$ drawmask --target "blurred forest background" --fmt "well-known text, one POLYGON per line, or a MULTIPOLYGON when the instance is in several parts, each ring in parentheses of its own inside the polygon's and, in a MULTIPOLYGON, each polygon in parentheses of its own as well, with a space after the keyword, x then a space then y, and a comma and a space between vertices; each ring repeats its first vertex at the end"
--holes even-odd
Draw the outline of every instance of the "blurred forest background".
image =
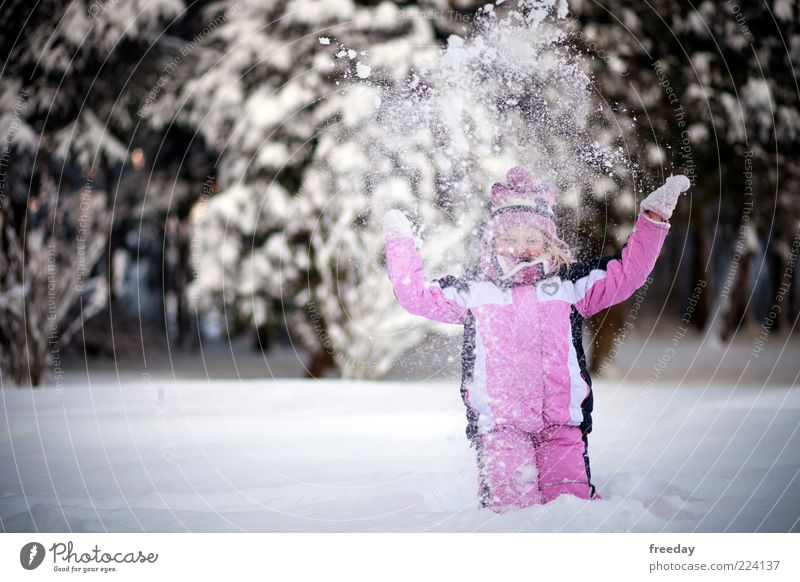
MULTIPOLYGON (((424 220, 452 213, 442 164, 433 153, 406 160, 405 169, 376 177, 364 163, 371 136, 353 136, 351 101, 338 90, 349 60, 330 67, 331 49, 318 39, 327 36, 367 52, 379 83, 382 67, 396 79, 414 68, 418 52, 436 50, 452 34, 462 35, 486 0, 423 0, 416 2, 363 0, 225 0, 186 2, 179 0, 12 1, 3 5, 0 82, 0 367, 3 382, 39 385, 69 360, 200 352, 208 344, 236 339, 240 348, 266 354, 288 344, 297 347, 308 376, 380 377, 428 335, 453 331, 402 313, 391 292, 380 253, 380 217, 369 199, 386 195, 420 209, 424 220)), ((631 228, 638 200, 672 171, 692 177, 691 200, 683 198, 672 221, 672 231, 636 317, 636 332, 680 326, 727 343, 743 330, 788 333, 800 313, 800 295, 794 263, 800 241, 800 103, 797 76, 800 59, 800 5, 790 0, 765 2, 571 1, 563 25, 590 68, 598 105, 608 120, 602 139, 632 152, 642 173, 633 176, 623 168, 562 204, 562 218, 578 224, 572 241, 582 254, 617 252, 631 228)), ((593 318, 592 367, 600 372, 621 333, 627 333, 636 297, 593 318)), ((440 274, 447 264, 425 259, 429 277, 440 274)))

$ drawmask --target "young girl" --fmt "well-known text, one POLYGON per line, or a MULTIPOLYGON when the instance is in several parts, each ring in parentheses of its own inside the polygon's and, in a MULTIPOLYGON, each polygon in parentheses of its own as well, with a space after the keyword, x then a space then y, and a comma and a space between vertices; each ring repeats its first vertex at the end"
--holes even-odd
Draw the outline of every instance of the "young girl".
POLYGON ((481 506, 500 512, 548 502, 564 493, 587 499, 600 497, 590 479, 587 436, 592 427, 593 397, 582 344, 582 320, 628 298, 644 283, 655 263, 670 226, 668 222, 680 194, 690 187, 686 176, 670 177, 664 185, 643 200, 635 228, 620 254, 575 263, 568 246, 558 238, 552 210, 555 195, 525 168, 517 165, 508 171, 505 184, 494 184, 491 190, 492 212, 481 236, 482 254, 480 265, 460 278, 446 276, 427 282, 409 222, 401 210, 389 210, 384 217, 385 250, 389 277, 400 305, 410 313, 438 321, 464 325, 461 394, 467 410, 467 435, 477 452, 481 506))

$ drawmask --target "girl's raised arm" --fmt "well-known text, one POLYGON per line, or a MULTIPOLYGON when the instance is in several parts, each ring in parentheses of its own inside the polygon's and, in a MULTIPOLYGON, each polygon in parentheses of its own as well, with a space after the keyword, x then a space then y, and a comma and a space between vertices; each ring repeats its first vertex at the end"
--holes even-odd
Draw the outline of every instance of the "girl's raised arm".
POLYGON ((646 281, 659 255, 670 226, 667 221, 671 216, 679 196, 689 188, 691 182, 684 176, 669 177, 664 185, 652 193, 641 202, 641 211, 634 229, 620 253, 613 256, 599 257, 593 260, 578 264, 570 277, 573 281, 575 293, 575 308, 585 317, 589 317, 608 307, 626 300, 646 281), (648 214, 663 217, 663 222, 649 218, 648 214))
POLYGON ((466 319, 468 308, 446 297, 438 281, 426 282, 422 259, 416 248, 409 221, 401 211, 394 209, 387 211, 384 217, 385 252, 389 277, 393 286, 394 293, 402 307, 411 314, 422 316, 432 320, 446 323, 463 324, 466 319))

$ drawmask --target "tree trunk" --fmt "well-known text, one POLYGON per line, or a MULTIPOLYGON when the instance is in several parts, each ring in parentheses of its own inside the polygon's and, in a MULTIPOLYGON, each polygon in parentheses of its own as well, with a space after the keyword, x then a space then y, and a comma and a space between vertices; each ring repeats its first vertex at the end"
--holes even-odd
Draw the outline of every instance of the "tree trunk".
MULTIPOLYGON (((706 267, 709 262, 709 235, 701 219, 700 224, 695 224, 691 229, 694 242, 692 262, 693 282, 705 281, 705 286, 699 296, 689 324, 700 330, 704 329, 709 319, 712 307, 711 302, 713 295, 711 287, 713 277, 706 267)), ((701 217, 703 213, 698 213, 701 217)), ((714 266, 709 263, 709 267, 714 266)))
POLYGON ((184 350, 189 348, 192 336, 190 311, 188 305, 188 275, 190 271, 190 240, 191 234, 187 224, 184 220, 180 220, 176 228, 178 259, 178 271, 175 275, 176 313, 176 327, 179 347, 184 350))
POLYGON ((727 342, 741 326, 747 323, 749 310, 747 308, 748 298, 750 298, 752 289, 750 283, 750 266, 754 257, 754 253, 748 249, 741 256, 727 308, 723 315, 723 324, 721 332, 721 339, 727 342))
POLYGON ((305 376, 307 378, 319 378, 323 377, 326 371, 334 366, 332 355, 325 350, 320 350, 314 354, 307 368, 305 376))
POLYGON ((770 304, 783 294, 782 309, 780 310, 772 323, 772 330, 777 331, 781 331, 784 326, 784 319, 787 314, 791 293, 791 285, 787 291, 780 286, 785 283, 784 276, 786 262, 783 253, 779 250, 774 249, 777 243, 769 253, 770 257, 770 271, 771 275, 770 282, 770 293, 769 298, 770 304))

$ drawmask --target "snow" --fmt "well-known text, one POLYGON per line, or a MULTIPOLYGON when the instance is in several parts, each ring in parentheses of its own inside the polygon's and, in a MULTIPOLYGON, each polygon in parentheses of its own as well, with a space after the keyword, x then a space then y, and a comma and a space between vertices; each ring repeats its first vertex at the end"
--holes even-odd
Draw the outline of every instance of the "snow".
MULTIPOLYGON (((253 127, 261 128, 265 131, 291 116, 299 108, 314 100, 314 95, 310 88, 304 86, 300 83, 294 83, 275 90, 265 88, 253 91, 247 99, 245 104, 246 124, 242 123, 239 130, 250 135, 253 127)), ((259 146, 263 141, 263 135, 258 141, 259 146)))
MULTIPOLYGON (((90 384, 69 373, 62 392, 51 386, 29 391, 5 387, 0 392, 6 428, 0 437, 0 518, 5 531, 730 531, 800 531, 800 485, 798 481, 800 392, 787 385, 663 384, 646 393, 637 382, 596 381, 595 428, 588 439, 593 481, 605 499, 588 501, 564 495, 549 504, 500 515, 477 507, 477 470, 464 434, 465 420, 457 382, 451 379, 371 382, 290 379, 174 380, 171 373, 126 373, 119 382, 114 374, 96 375, 90 384)), ((533 467, 523 478, 536 475, 533 467)))
POLYGON ((329 45, 330 43, 330 39, 327 37, 319 37, 319 40, 320 44, 325 45, 329 45))
POLYGON ((762 79, 750 78, 741 90, 741 99, 748 111, 750 120, 760 134, 760 139, 767 141, 773 130, 775 104, 769 82, 762 79))
POLYGON ((354 4, 349 0, 291 0, 286 8, 286 18, 288 22, 292 22, 311 25, 318 25, 323 22, 337 22, 346 21, 353 17, 355 10, 354 4))
MULTIPOLYGON (((370 67, 359 62, 356 66, 356 72, 358 77, 362 79, 369 78, 371 71, 370 67)), ((375 103, 380 104, 379 97, 375 103)))
MULTIPOLYGON (((485 13, 493 8, 490 4, 477 16, 472 29, 462 34, 448 34, 445 47, 403 80, 381 88, 380 109, 375 120, 365 119, 363 131, 368 132, 377 127, 394 139, 390 147, 411 167, 416 167, 415 152, 417 145, 403 137, 427 133, 434 137, 436 160, 458 215, 473 212, 483 201, 480 195, 488 185, 501 178, 513 163, 527 164, 540 178, 560 191, 589 190, 593 181, 602 175, 615 175, 619 166, 629 163, 624 154, 611 148, 611 140, 590 129, 596 115, 592 113, 593 94, 585 63, 571 46, 564 46, 565 33, 545 16, 553 11, 558 19, 566 16, 566 3, 548 0, 540 3, 524 2, 530 9, 524 17, 515 11, 501 17, 485 13), (592 149, 589 145, 593 139, 598 144, 592 149)), ((377 158, 386 154, 382 148, 372 148, 377 158)), ((468 229, 472 225, 470 220, 463 223, 468 229)), ((442 218, 433 217, 435 226, 442 218)))
POLYGON ((4 112, 0 114, 0 143, 2 143, 4 148, 12 146, 21 151, 35 151, 38 143, 38 136, 31 126, 24 122, 20 117, 10 113, 4 112))
POLYGON ((789 0, 776 0, 773 5, 772 9, 775 15, 780 19, 789 22, 794 18, 793 11, 793 3, 789 0))
POLYGON ((102 151, 110 160, 121 161, 125 160, 127 156, 127 147, 113 136, 105 120, 101 120, 90 110, 84 110, 76 120, 54 134, 54 138, 56 154, 62 158, 66 158, 71 150, 78 164, 85 167, 91 165, 102 151))
POLYGON ((31 30, 30 46, 38 48, 30 55, 44 70, 53 72, 70 70, 77 49, 88 45, 104 55, 115 49, 118 43, 126 38, 136 38, 153 41, 163 33, 162 23, 178 16, 186 7, 178 0, 132 0, 125 2, 105 2, 78 0, 66 6, 55 30, 45 27, 31 30), (137 26, 130 26, 133 21, 137 26))

